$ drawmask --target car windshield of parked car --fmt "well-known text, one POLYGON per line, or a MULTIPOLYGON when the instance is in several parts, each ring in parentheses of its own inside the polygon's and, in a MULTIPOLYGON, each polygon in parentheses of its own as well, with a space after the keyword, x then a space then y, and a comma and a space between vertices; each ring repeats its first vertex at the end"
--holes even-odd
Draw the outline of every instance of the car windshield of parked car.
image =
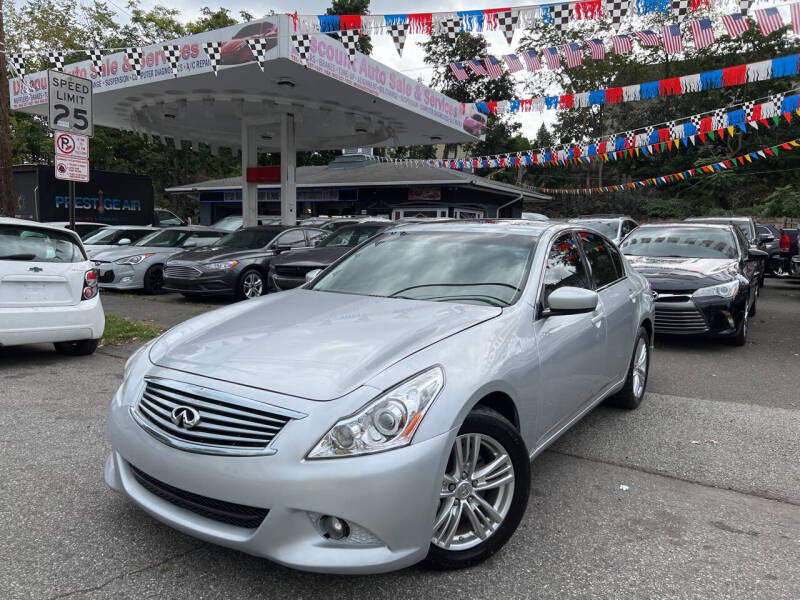
MULTIPOLYGON (((753 229, 751 229, 749 221, 737 220, 733 220, 718 219, 714 220, 709 220, 705 222, 713 222, 721 224, 728 224, 737 226, 741 230, 745 237, 749 242, 753 242, 755 238, 755 233, 753 229)), ((704 222, 699 220, 695 222, 704 222)))
POLYGON ((256 249, 266 247, 282 230, 279 228, 251 228, 234 232, 226 235, 219 239, 214 245, 224 247, 233 247, 247 249, 256 249))
POLYGON ((530 258, 537 240, 531 236, 510 234, 493 231, 484 233, 470 232, 414 232, 387 232, 380 235, 334 267, 312 286, 314 290, 385 297, 498 306, 507 306, 514 302, 523 288, 530 258))
POLYGON ((611 221, 607 220, 580 220, 575 222, 578 223, 582 226, 588 227, 595 230, 612 239, 617 238, 619 227, 619 221, 615 220, 611 221))
POLYGON ((735 239, 730 231, 714 227, 647 227, 637 229, 626 238, 621 247, 622 252, 628 256, 694 258, 727 259, 736 258, 738 253, 735 239))
POLYGON ((82 262, 86 259, 79 245, 70 233, 39 228, 10 225, 0 225, 0 260, 32 262, 42 262, 63 263, 82 262))
POLYGON ((142 238, 132 245, 136 246, 161 247, 175 247, 179 246, 190 236, 195 232, 188 230, 166 229, 152 233, 142 238))
POLYGON ((354 247, 360 244, 379 232, 385 226, 377 225, 375 226, 344 227, 331 234, 320 243, 317 247, 354 247))
POLYGON ((213 223, 212 227, 217 229, 221 229, 227 231, 235 231, 241 227, 244 219, 240 216, 232 215, 223 218, 213 223))
POLYGON ((105 228, 107 229, 101 229, 88 236, 84 241, 84 245, 111 245, 116 244, 123 239, 127 239, 134 241, 142 237, 148 230, 136 229, 129 230, 121 229, 105 228))

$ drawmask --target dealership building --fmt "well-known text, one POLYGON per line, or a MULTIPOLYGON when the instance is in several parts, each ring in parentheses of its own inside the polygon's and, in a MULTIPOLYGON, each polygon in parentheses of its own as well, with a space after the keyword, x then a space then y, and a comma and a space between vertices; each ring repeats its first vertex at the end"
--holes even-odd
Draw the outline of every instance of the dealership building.
MULTIPOLYGON (((526 210, 544 210, 548 196, 512 185, 498 182, 463 171, 380 162, 369 154, 344 154, 325 166, 297 167, 297 215, 300 219, 311 216, 364 215, 389 217, 395 219, 404 217, 501 218, 520 218, 524 203, 526 210)), ((196 197, 199 203, 199 218, 201 224, 210 224, 226 216, 242 214, 242 177, 234 177, 187 184, 166 189, 167 194, 186 194, 196 197)), ((257 183, 259 215, 279 215, 281 186, 279 181, 257 183)))

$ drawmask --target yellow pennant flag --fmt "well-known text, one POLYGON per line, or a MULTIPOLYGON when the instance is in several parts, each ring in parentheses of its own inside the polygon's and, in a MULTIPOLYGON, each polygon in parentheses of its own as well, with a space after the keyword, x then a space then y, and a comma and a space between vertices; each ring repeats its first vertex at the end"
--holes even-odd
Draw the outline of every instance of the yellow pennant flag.
POLYGON ((734 126, 728 126, 728 129, 727 127, 730 136, 733 136, 734 132, 734 126))

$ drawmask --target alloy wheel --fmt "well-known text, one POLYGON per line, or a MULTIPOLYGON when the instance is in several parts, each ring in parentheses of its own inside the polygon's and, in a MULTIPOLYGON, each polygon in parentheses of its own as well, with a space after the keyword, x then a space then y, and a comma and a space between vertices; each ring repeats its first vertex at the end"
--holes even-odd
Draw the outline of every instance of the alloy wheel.
POLYGON ((464 550, 475 547, 496 532, 507 516, 512 504, 515 484, 515 472, 510 456, 498 441, 485 434, 469 433, 457 436, 452 447, 440 494, 440 501, 433 528, 432 544, 447 550, 464 550))
POLYGON ((263 278, 258 273, 250 272, 243 278, 242 287, 244 296, 249 299, 261 296, 263 292, 263 278))
POLYGON ((646 342, 640 338, 638 342, 633 365, 633 392, 635 397, 640 398, 644 391, 647 376, 648 362, 648 348, 646 342))

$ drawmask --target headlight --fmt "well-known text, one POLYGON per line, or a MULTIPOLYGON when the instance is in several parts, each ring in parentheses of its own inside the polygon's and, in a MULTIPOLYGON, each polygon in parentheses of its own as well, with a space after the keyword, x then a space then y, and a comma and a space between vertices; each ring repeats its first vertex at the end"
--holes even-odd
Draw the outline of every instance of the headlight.
POLYGON ((115 261, 114 260, 115 264, 136 265, 149 258, 153 256, 153 253, 145 253, 147 254, 134 255, 122 258, 115 261))
POLYGON ((740 283, 737 281, 732 281, 726 283, 708 287, 697 289, 692 295, 692 297, 700 297, 717 296, 725 298, 733 298, 738 292, 740 283))
POLYGON ((236 260, 231 261, 219 262, 208 263, 200 265, 203 270, 209 270, 207 271, 229 269, 235 267, 240 262, 236 260))
POLYGON ((437 366, 420 373, 403 382, 374 400, 355 414, 339 421, 316 445, 308 454, 308 458, 328 458, 369 454, 383 451, 408 445, 426 412, 443 387, 444 383, 444 373, 441 367, 437 366))
POLYGON ((150 347, 153 344, 154 340, 148 342, 143 345, 132 354, 126 362, 124 366, 123 375, 123 381, 127 379, 130 372, 133 367, 137 361, 150 347))

